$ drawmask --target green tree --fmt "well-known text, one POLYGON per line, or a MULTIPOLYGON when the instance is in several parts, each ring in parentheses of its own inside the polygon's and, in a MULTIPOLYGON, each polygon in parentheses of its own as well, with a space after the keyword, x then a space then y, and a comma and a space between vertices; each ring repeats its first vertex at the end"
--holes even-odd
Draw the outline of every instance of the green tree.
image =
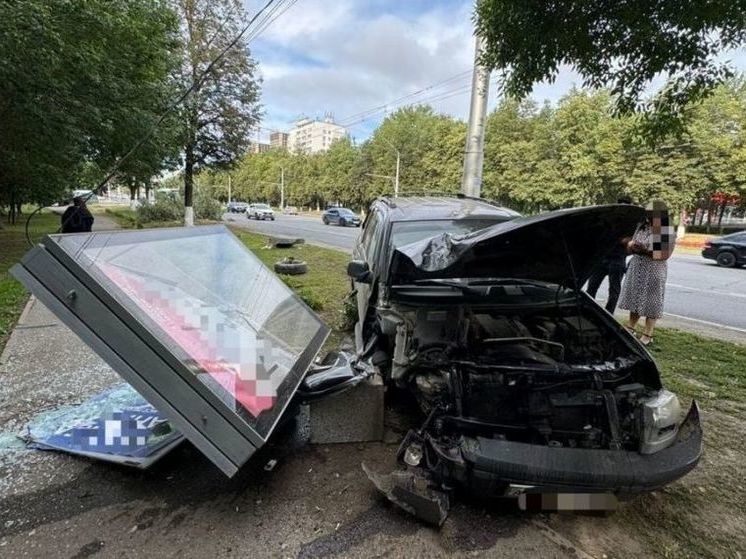
POLYGON ((227 51, 219 63, 214 65, 209 75, 201 79, 209 65, 230 43, 239 32, 244 14, 242 2, 238 0, 173 0, 181 23, 183 52, 179 81, 185 88, 196 83, 194 91, 186 100, 180 114, 184 163, 185 224, 193 224, 194 171, 206 166, 228 166, 245 152, 249 144, 249 133, 259 119, 259 82, 255 75, 256 66, 244 41, 240 41, 227 51))
MULTIPOLYGON (((178 22, 164 0, 93 0, 71 3, 64 0, 1 0, 0 5, 0 114, 3 130, 0 136, 0 203, 15 209, 24 202, 50 203, 75 187, 78 180, 91 180, 103 177, 104 169, 123 156, 135 142, 147 132, 165 106, 172 90, 169 75, 174 66, 178 22)), ((167 136, 159 134, 152 137, 145 149, 134 154, 121 170, 143 176, 154 171, 171 150, 167 136)))
POLYGON ((731 68, 716 57, 724 50, 742 47, 746 42, 746 3, 742 0, 729 1, 691 0, 684 2, 669 0, 598 0, 591 2, 583 0, 559 0, 551 2, 516 2, 512 0, 479 0, 475 16, 478 34, 485 39, 484 63, 502 72, 505 91, 512 96, 523 97, 529 93, 535 83, 556 78, 561 65, 569 65, 582 76, 584 86, 595 89, 609 88, 614 96, 617 109, 628 112, 638 109, 653 109, 650 132, 661 134, 681 125, 681 110, 687 103, 707 96, 715 86, 732 74, 731 68), (659 74, 669 74, 670 80, 651 104, 644 101, 646 88, 659 74))

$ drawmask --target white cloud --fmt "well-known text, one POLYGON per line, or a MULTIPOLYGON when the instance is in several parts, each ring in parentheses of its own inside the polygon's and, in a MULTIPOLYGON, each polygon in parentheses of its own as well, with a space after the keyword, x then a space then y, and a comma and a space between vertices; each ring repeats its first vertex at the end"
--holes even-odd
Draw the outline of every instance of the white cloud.
MULTIPOLYGON (((294 117, 303 113, 314 117, 329 111, 334 112, 338 120, 421 89, 469 69, 473 58, 472 24, 470 18, 472 3, 466 1, 456 4, 456 9, 437 4, 410 13, 402 12, 402 3, 389 3, 393 10, 371 13, 368 2, 349 0, 301 0, 280 18, 251 46, 263 76, 262 99, 266 113, 264 127, 286 129, 294 117)), ((446 111, 464 114, 468 103, 468 92, 456 98, 439 103, 446 111)), ((468 85, 470 77, 464 76, 460 81, 451 83, 432 94, 468 85)), ((364 134, 358 129, 353 135, 364 134)))

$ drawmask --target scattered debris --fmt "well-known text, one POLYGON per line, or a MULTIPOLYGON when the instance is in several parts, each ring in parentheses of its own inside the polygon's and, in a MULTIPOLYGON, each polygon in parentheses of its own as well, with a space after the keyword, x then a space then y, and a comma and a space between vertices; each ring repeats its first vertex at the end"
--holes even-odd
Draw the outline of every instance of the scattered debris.
POLYGON ((430 524, 441 526, 447 517, 450 506, 448 494, 442 491, 432 488, 430 482, 425 477, 410 470, 403 471, 399 470, 387 475, 375 473, 363 463, 362 468, 375 487, 381 492, 392 502, 417 518, 430 524))
POLYGON ((268 237, 268 244, 266 248, 290 248, 296 245, 305 243, 305 239, 301 238, 277 237, 268 237))
POLYGON ((275 467, 277 464, 277 460, 275 459, 271 459, 265 464, 264 469, 266 471, 272 471, 275 467))

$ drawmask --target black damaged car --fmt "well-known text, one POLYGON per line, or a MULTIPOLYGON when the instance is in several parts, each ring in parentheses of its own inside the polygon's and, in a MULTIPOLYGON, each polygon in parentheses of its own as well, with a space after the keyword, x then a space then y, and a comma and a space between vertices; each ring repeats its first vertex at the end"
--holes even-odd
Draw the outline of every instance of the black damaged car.
POLYGON ((358 318, 355 331, 359 362, 378 368, 389 385, 412 392, 424 418, 421 427, 408 433, 399 450, 399 460, 407 469, 385 476, 367 472, 375 484, 392 500, 429 521, 440 523, 446 516, 449 494, 460 490, 482 497, 537 493, 605 494, 620 497, 655 490, 681 477, 695 467, 701 455, 702 437, 697 404, 693 401, 682 422, 679 398, 662 386, 659 370, 645 348, 581 289, 595 263, 644 219, 644 209, 627 204, 569 209, 526 218, 480 200, 464 198, 401 198, 377 200, 372 206, 349 269, 357 298, 358 318))

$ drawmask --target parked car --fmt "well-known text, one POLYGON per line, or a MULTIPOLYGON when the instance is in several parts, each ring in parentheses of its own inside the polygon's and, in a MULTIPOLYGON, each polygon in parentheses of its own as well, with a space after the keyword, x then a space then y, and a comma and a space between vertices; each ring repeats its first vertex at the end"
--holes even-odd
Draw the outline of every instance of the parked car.
POLYGON ((285 206, 283 209, 282 213, 285 215, 298 215, 298 208, 295 206, 285 206))
POLYGON ((269 219, 274 221, 275 219, 274 212, 268 204, 262 203, 256 203, 249 205, 246 211, 247 217, 249 219, 253 218, 258 220, 262 220, 269 219))
POLYGON ((678 396, 663 388, 659 371, 647 350, 581 289, 596 262, 645 218, 641 207, 617 205, 570 209, 525 218, 505 208, 470 198, 400 198, 376 200, 372 205, 348 267, 357 303, 355 343, 360 359, 378 368, 390 390, 401 389, 413 395, 424 423, 407 434, 397 454, 407 471, 384 476, 369 472, 370 479, 395 503, 442 523, 451 491, 486 497, 530 493, 601 493, 610 499, 655 490, 679 478, 695 467, 701 455, 702 435, 696 401, 681 422, 678 396))
POLYGON ((712 239, 706 242, 702 252, 704 258, 715 260, 719 266, 728 267, 734 267, 746 264, 746 232, 739 232, 712 239))
POLYGON ((361 220, 359 216, 347 208, 328 208, 322 215, 322 220, 325 225, 334 224, 341 226, 352 225, 358 228, 361 224, 361 220))
POLYGON ((227 207, 227 211, 231 213, 243 213, 247 211, 248 204, 244 202, 239 202, 233 201, 228 203, 227 207))

